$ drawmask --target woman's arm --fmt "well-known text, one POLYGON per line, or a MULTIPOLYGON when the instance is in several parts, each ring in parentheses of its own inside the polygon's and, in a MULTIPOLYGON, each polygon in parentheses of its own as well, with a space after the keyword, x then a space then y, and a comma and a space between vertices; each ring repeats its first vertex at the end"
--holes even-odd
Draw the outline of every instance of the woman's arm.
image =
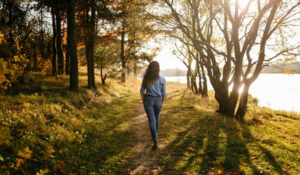
POLYGON ((141 94, 142 103, 144 100, 144 96, 145 95, 141 94))
POLYGON ((141 86, 140 92, 142 100, 143 102, 144 100, 144 98, 145 88, 143 84, 141 86))

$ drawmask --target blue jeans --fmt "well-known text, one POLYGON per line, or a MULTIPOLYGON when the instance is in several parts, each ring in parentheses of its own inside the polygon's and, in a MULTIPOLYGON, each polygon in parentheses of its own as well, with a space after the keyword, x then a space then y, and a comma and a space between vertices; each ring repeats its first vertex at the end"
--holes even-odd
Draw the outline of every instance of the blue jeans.
POLYGON ((143 102, 146 113, 147 114, 149 123, 150 129, 153 139, 157 139, 157 134, 159 126, 159 116, 162 106, 162 100, 160 96, 144 96, 144 102, 143 102))

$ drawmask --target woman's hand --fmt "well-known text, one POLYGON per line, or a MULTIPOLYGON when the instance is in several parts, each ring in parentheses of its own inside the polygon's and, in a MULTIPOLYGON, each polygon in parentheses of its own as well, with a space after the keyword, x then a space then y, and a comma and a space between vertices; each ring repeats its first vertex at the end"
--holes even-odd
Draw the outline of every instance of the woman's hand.
POLYGON ((141 96, 142 102, 144 102, 144 95, 142 93, 141 96))

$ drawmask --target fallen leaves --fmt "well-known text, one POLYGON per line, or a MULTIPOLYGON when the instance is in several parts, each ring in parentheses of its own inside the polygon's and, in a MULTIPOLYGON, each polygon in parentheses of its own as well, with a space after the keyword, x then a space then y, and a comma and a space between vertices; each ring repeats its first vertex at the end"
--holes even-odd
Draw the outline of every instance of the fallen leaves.
POLYGON ((219 175, 222 174, 224 174, 224 171, 219 169, 217 171, 219 175))
POLYGON ((17 158, 16 161, 17 161, 16 166, 16 168, 20 167, 22 163, 23 165, 25 163, 25 159, 19 158, 17 158))
POLYGON ((161 168, 158 166, 156 166, 152 168, 150 172, 153 173, 154 173, 158 172, 161 168))
POLYGON ((191 150, 189 151, 195 150, 191 147, 187 147, 187 150, 191 150))
POLYGON ((194 173, 190 174, 189 172, 185 172, 185 175, 198 175, 198 173, 194 173))
POLYGON ((31 155, 32 151, 31 152, 27 146, 24 151, 19 150, 18 154, 17 155, 25 159, 29 159, 31 155))

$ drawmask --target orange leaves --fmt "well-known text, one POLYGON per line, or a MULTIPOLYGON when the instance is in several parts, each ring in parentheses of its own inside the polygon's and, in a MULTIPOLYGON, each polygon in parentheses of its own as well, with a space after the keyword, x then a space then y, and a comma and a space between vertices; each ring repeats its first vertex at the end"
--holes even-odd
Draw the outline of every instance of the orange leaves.
POLYGON ((122 32, 122 30, 117 30, 109 31, 105 30, 103 34, 104 34, 105 37, 114 36, 121 36, 122 32))
POLYGON ((56 170, 58 167, 60 171, 60 172, 64 174, 65 174, 64 166, 63 165, 65 164, 64 161, 62 161, 58 160, 57 162, 56 160, 55 166, 51 169, 56 170))
POLYGON ((191 147, 187 147, 187 150, 193 151, 194 149, 191 147))
POLYGON ((219 169, 217 171, 219 175, 222 174, 224 174, 224 171, 219 169))
POLYGON ((178 147, 179 145, 180 144, 175 144, 175 147, 178 147))
POLYGON ((109 5, 109 6, 117 8, 122 8, 123 6, 121 3, 115 2, 109 5))
POLYGON ((65 35, 62 39, 62 43, 63 45, 67 45, 67 37, 65 35))
POLYGON ((57 151, 63 156, 63 151, 61 150, 57 151))
POLYGON ((186 175, 198 175, 198 173, 193 173, 191 174, 188 172, 183 173, 186 175))

